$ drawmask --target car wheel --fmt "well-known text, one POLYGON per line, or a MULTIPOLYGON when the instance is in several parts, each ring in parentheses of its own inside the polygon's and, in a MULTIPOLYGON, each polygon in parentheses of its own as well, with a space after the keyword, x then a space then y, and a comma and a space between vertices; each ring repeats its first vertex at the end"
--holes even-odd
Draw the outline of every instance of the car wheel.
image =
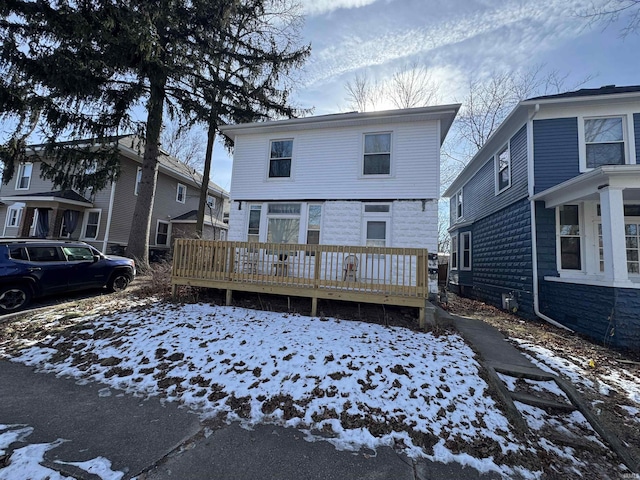
POLYGON ((108 289, 112 292, 118 292, 126 289, 130 282, 130 277, 124 273, 120 273, 116 272, 112 277, 108 285, 108 289))
POLYGON ((16 286, 6 287, 0 289, 0 313, 8 313, 20 310, 28 304, 31 298, 31 291, 27 286, 20 285, 16 286))

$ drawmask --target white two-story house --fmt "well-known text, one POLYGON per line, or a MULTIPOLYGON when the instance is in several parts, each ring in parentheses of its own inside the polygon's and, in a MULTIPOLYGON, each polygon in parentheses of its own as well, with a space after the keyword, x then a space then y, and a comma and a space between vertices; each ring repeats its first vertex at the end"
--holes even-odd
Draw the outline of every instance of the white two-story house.
POLYGON ((224 126, 220 129, 235 144, 230 195, 229 239, 239 241, 314 244, 427 248, 436 258, 438 229, 438 203, 440 183, 440 148, 461 105, 456 104, 429 107, 362 113, 355 112, 276 121, 224 126))

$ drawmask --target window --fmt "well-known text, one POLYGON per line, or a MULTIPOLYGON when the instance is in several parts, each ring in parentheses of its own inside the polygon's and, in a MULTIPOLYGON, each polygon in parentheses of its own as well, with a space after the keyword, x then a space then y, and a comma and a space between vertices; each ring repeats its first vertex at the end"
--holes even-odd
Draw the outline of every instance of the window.
POLYGON ((509 146, 507 143, 495 156, 496 188, 496 195, 509 188, 511 183, 510 160, 510 153, 509 146))
POLYGON ((301 203, 274 203, 267 206, 267 242, 274 243, 299 243, 301 203))
POLYGON ((391 133, 377 133, 375 134, 366 134, 364 137, 364 158, 363 175, 390 175, 391 153, 391 133))
POLYGON ((139 191, 139 187, 141 182, 142 174, 142 167, 138 167, 137 169, 135 185, 134 190, 134 194, 137 195, 138 195, 139 191))
POLYGON ((457 269, 458 267, 458 239, 457 235, 452 235, 451 238, 451 254, 450 258, 451 262, 451 269, 457 269))
POLYGON ((30 186, 30 182, 32 174, 33 164, 31 163, 23 163, 19 165, 16 186, 16 190, 28 190, 30 186))
POLYGON ((249 213, 249 219, 248 228, 247 241, 252 242, 259 242, 260 240, 259 235, 260 231, 261 211, 261 205, 251 205, 249 213))
POLYGON ((322 205, 316 204, 311 204, 308 208, 307 236, 307 244, 312 244, 316 245, 320 243, 321 213, 322 215, 322 205))
POLYGON ((586 168, 596 168, 603 165, 616 165, 625 164, 625 149, 623 119, 622 117, 608 117, 604 118, 593 118, 584 120, 584 134, 586 154, 586 168))
POLYGON ((390 211, 390 205, 386 204, 365 204, 364 207, 364 212, 367 213, 389 213, 390 211))
POLYGON ((285 178, 291 176, 291 164, 292 158, 293 140, 273 140, 270 144, 269 176, 269 178, 285 178))
POLYGON ((454 197, 453 209, 454 219, 455 220, 462 218, 464 212, 463 211, 463 193, 462 189, 456 193, 454 197))
POLYGON ((27 247, 27 250, 30 260, 36 262, 54 262, 63 260, 61 256, 57 247, 27 247))
POLYGON ((6 227, 19 227, 22 212, 22 208, 13 206, 9 208, 7 214, 6 227))
POLYGON ((215 209, 216 202, 214 201, 216 200, 214 196, 208 194, 206 198, 206 203, 209 208, 214 209, 215 209))
POLYGON ((63 216, 61 220, 60 230, 59 233, 59 237, 64 238, 68 238, 70 237, 70 233, 68 232, 66 222, 64 216, 63 216))
POLYGON ((366 246, 385 247, 386 245, 386 238, 387 222, 383 220, 381 221, 366 221, 366 246))
POLYGON ((85 211, 83 227, 83 238, 89 240, 94 240, 98 237, 99 226, 101 214, 101 209, 93 209, 85 211))
POLYGON ((465 232, 460 234, 460 238, 461 260, 461 270, 471 270, 471 232, 465 232))
POLYGON ((169 237, 169 223, 164 221, 158 220, 157 224, 156 233, 156 240, 155 244, 164 246, 168 245, 169 237))
POLYGON ((186 196, 187 188, 185 185, 178 183, 177 188, 176 197, 176 201, 180 203, 185 203, 186 199, 186 196))
POLYGON ((92 261, 94 256, 93 252, 90 248, 86 247, 65 247, 61 247, 68 261, 92 261))
POLYGON ((579 209, 578 205, 565 205, 558 207, 560 254, 560 268, 564 270, 582 270, 581 253, 581 244, 579 214, 579 209))

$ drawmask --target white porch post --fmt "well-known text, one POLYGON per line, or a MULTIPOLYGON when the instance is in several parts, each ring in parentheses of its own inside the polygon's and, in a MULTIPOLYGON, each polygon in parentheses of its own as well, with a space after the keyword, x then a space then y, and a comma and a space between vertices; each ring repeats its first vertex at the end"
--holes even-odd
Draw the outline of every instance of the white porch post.
POLYGON ((629 282, 627 267, 625 232, 623 196, 623 188, 606 186, 600 189, 599 192, 601 207, 602 233, 603 241, 604 270, 605 279, 614 281, 629 282))

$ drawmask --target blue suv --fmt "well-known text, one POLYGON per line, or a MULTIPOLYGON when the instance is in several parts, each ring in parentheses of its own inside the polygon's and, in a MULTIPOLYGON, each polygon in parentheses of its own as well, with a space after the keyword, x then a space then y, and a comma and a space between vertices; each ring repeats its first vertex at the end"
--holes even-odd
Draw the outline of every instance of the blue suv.
POLYGON ((128 258, 103 254, 90 245, 83 242, 42 240, 0 240, 0 314, 12 312, 22 309, 34 298, 57 293, 104 287, 112 291, 124 290, 134 278, 136 273, 134 260, 128 258))

